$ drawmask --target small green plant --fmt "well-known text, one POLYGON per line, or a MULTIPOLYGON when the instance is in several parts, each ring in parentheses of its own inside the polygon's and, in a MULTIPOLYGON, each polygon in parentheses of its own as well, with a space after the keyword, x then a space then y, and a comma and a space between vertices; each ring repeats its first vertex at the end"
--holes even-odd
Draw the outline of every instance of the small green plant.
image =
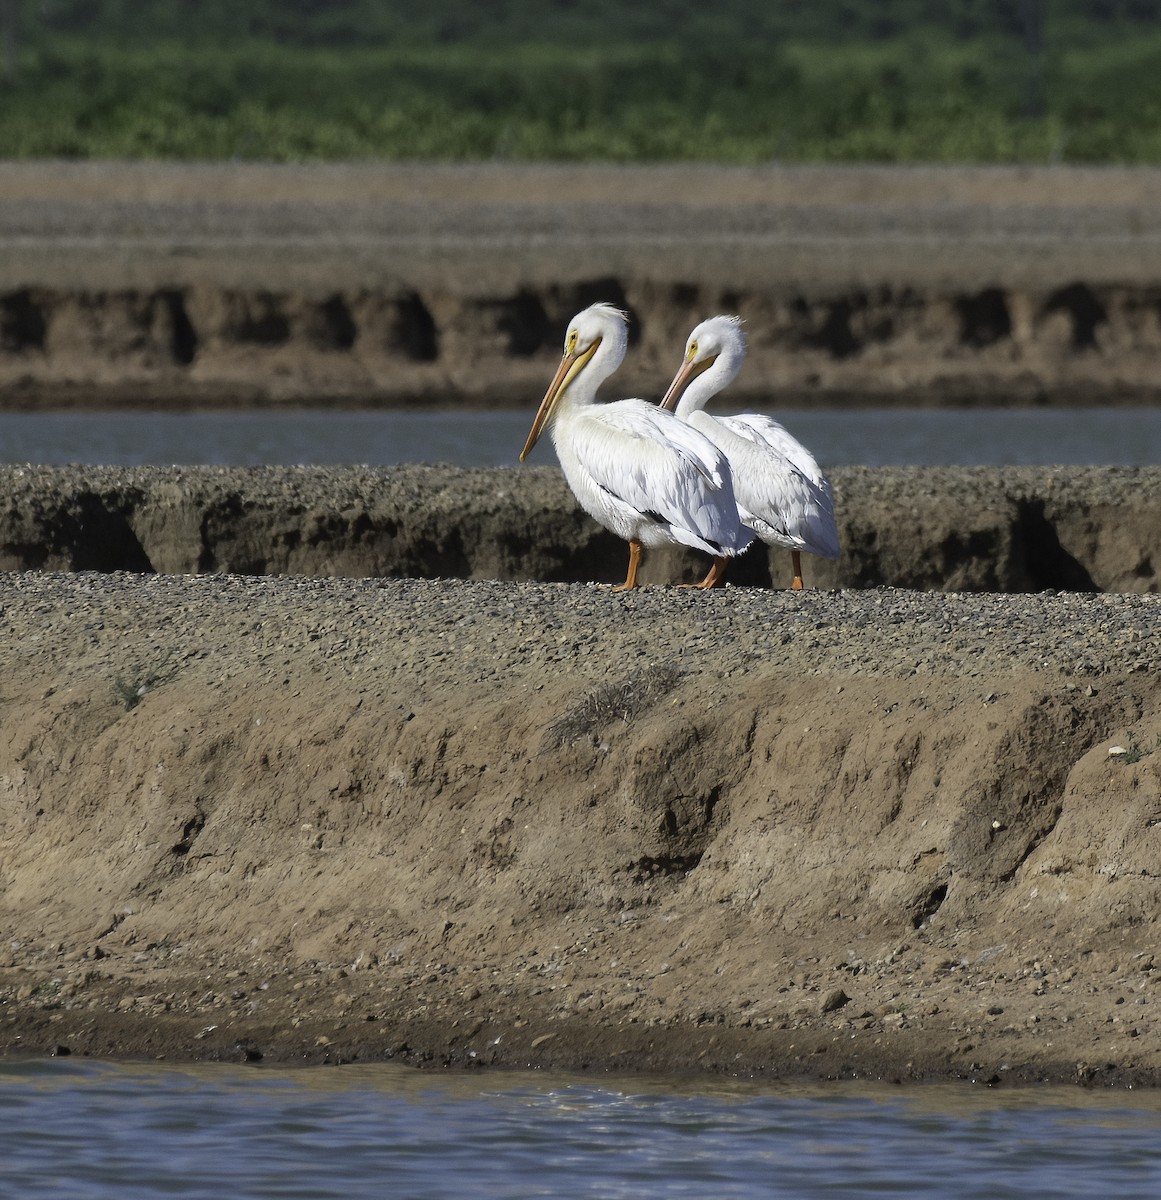
POLYGON ((1135 736, 1130 735, 1122 761, 1128 764, 1139 762, 1144 756, 1145 752, 1136 740, 1135 736))
POLYGON ((126 675, 116 674, 112 685, 114 694, 127 711, 133 709, 148 692, 169 681, 177 674, 177 667, 172 664, 171 657, 167 657, 160 665, 148 669, 139 664, 134 664, 126 675))
POLYGON ((1161 748, 1161 735, 1156 739, 1153 747, 1149 748, 1143 747, 1137 740, 1135 734, 1129 733, 1123 751, 1118 757, 1121 764, 1134 764, 1141 761, 1145 756, 1151 753, 1156 749, 1161 748))

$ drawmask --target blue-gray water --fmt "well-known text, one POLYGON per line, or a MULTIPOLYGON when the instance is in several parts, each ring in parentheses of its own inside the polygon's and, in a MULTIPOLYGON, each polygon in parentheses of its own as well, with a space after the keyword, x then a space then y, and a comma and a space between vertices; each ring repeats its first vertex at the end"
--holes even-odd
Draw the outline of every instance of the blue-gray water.
POLYGON ((1062 1089, 990 1091, 966 1084, 894 1088, 847 1085, 803 1086, 711 1083, 698 1087, 654 1081, 553 1079, 534 1075, 441 1076, 387 1065, 286 1071, 219 1066, 182 1069, 51 1060, 0 1064, 0 1196, 98 1200, 179 1196, 192 1200, 376 1198, 617 1198, 888 1197, 1111 1200, 1161 1195, 1161 1096, 1062 1089))
MULTIPOLYGON (((300 411, 82 412, 0 412, 0 463, 141 465, 384 464, 421 462, 473 467, 514 465, 531 424, 532 410, 497 412, 304 410, 300 411)), ((827 467, 840 464, 881 465, 1161 465, 1161 409, 1092 408, 1088 409, 880 410, 786 410, 775 414, 827 467)), ((546 438, 529 461, 542 464, 556 461, 546 438)))

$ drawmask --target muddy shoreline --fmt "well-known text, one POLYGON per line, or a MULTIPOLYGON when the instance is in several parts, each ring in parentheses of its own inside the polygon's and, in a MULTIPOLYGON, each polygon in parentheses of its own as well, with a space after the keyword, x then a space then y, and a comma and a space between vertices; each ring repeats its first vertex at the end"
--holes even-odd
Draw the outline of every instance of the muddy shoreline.
POLYGON ((281 167, 245 164, 13 163, 0 174, 0 404, 8 408, 269 405, 508 405, 532 403, 551 373, 568 317, 597 298, 623 305, 632 315, 632 349, 616 383, 622 394, 659 395, 692 325, 716 311, 739 312, 750 333, 750 361, 730 393, 739 403, 851 405, 1151 404, 1161 401, 1161 172, 1155 169, 778 167, 350 164, 281 167))
POLYGON ((958 593, 875 588, 789 592, 743 586, 703 595, 660 586, 622 597, 588 584, 40 571, 0 576, 0 925, 0 1045, 5 1053, 309 1063, 388 1060, 427 1065, 738 1073, 779 1077, 1060 1081, 1135 1087, 1161 1082, 1155 937, 1159 900, 1154 842, 1161 827, 1161 691, 1157 686, 1158 596, 958 593))

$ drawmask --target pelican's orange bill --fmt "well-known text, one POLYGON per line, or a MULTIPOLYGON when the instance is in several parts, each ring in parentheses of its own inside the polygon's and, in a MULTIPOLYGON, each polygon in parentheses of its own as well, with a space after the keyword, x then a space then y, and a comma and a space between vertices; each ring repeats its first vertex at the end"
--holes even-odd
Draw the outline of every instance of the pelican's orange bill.
POLYGON ((591 358, 601 343, 601 339, 597 338, 592 344, 579 354, 573 351, 566 352, 562 359, 537 412, 530 432, 519 458, 522 463, 537 441, 551 417, 557 401, 578 373, 591 358))
POLYGON ((692 360, 686 360, 678 371, 664 397, 661 401, 659 407, 666 410, 675 411, 682 395, 692 381, 711 366, 717 360, 717 354, 707 359, 697 363, 692 360))

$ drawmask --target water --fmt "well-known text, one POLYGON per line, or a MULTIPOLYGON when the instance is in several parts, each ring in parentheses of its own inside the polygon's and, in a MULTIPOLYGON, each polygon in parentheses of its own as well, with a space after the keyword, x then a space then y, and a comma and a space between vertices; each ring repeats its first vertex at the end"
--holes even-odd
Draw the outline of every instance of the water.
POLYGON ((95 1200, 176 1196, 192 1199, 390 1197, 490 1200, 532 1197, 603 1198, 898 1197, 981 1198, 1154 1197, 1161 1194, 1161 1096, 1083 1092, 1076 1089, 986 1091, 966 1084, 889 1089, 862 1085, 706 1084, 544 1078, 539 1075, 440 1076, 387 1065, 286 1071, 262 1068, 133 1066, 52 1060, 0 1064, 0 1195, 95 1200))
MULTIPOLYGON (((531 424, 532 411, 467 412, 463 411, 257 411, 125 412, 0 412, 0 463, 163 465, 184 464, 237 465, 450 463, 462 467, 514 466, 531 424)), ((786 410, 773 414, 817 454, 822 465, 1161 465, 1161 409, 1087 409, 881 410, 786 410)), ((531 461, 552 464, 554 455, 546 440, 531 461)))

